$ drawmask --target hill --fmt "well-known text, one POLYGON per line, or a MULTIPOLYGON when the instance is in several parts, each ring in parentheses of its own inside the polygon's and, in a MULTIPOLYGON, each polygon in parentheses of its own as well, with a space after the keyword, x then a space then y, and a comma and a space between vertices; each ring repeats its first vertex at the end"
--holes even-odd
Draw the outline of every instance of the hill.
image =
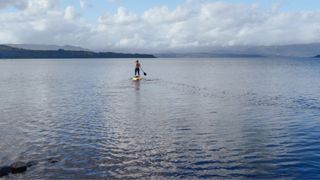
POLYGON ((81 50, 66 50, 62 49, 54 50, 35 50, 25 49, 14 47, 13 47, 6 45, 0 45, 0 59, 11 59, 44 58, 96 58, 157 58, 153 55, 149 54, 129 54, 125 53, 105 52, 96 52, 81 50))

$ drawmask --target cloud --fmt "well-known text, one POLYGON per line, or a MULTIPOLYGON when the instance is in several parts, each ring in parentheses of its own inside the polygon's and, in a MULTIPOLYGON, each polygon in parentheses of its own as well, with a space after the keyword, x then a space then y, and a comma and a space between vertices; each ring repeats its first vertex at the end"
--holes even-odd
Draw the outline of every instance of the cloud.
POLYGON ((59 0, 1 0, 0 3, 0 9, 3 8, 12 7, 16 8, 20 10, 26 10, 30 12, 43 11, 53 8, 59 3, 59 0))
POLYGON ((87 8, 91 8, 94 6, 86 0, 79 0, 80 7, 82 10, 86 10, 87 8))
POLYGON ((0 9, 6 8, 9 7, 14 7, 18 9, 25 9, 27 7, 28 1, 24 0, 3 0, 1 1, 0 2, 0 9))
POLYGON ((85 0, 81 0, 79 1, 81 9, 85 9, 87 6, 86 1, 85 0))
POLYGON ((125 8, 123 7, 119 7, 115 15, 106 14, 100 17, 99 20, 100 23, 105 24, 123 25, 129 25, 135 23, 140 23, 138 22, 139 18, 138 15, 135 14, 130 12, 125 8))
MULTIPOLYGON (((149 49, 154 51, 163 50, 194 49, 211 48, 217 46, 244 45, 271 45, 320 42, 320 11, 303 11, 281 12, 278 4, 265 8, 258 4, 228 3, 221 1, 188 1, 175 8, 171 9, 165 6, 155 7, 148 9, 142 13, 136 13, 127 8, 121 7, 114 13, 101 14, 95 22, 87 20, 79 14, 75 6, 68 6, 63 9, 57 8, 57 0, 13 0, 11 1, 0 1, 0 8, 15 7, 21 10, 17 12, 2 12, 0 18, 0 41, 4 43, 22 43, 57 44, 61 45, 68 44, 78 45, 93 49, 149 49)), ((85 1, 78 1, 84 3, 80 6, 85 9, 85 1)), ((87 8, 85 13, 90 13, 87 8)))
POLYGON ((170 11, 168 7, 164 6, 160 7, 152 8, 144 12, 143 16, 142 16, 144 20, 150 23, 175 23, 179 21, 183 21, 189 19, 192 14, 192 12, 188 9, 186 9, 182 7, 178 7, 175 9, 171 11, 170 11))
POLYGON ((71 6, 67 6, 69 7, 66 7, 64 15, 64 18, 68 20, 72 20, 75 19, 75 18, 80 16, 79 12, 78 14, 77 12, 75 8, 76 7, 71 6))

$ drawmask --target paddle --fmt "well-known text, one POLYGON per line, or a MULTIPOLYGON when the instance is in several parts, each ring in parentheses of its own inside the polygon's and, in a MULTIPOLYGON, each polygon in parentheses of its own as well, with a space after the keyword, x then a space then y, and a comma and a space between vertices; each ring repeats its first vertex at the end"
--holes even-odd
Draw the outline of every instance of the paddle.
POLYGON ((143 72, 144 76, 147 76, 147 73, 143 71, 143 70, 140 66, 141 71, 143 72))

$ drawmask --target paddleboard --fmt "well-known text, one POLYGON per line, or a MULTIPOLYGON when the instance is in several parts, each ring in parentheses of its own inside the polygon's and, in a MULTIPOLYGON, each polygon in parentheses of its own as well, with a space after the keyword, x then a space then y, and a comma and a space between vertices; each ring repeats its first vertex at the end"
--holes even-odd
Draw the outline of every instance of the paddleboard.
POLYGON ((131 79, 134 81, 138 81, 142 79, 140 76, 135 76, 131 79))

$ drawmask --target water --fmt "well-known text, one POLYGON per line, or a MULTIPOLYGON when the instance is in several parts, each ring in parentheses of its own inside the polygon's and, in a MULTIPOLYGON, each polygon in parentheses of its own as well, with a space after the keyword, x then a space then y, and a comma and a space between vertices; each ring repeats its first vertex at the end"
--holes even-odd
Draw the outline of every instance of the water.
POLYGON ((320 178, 320 61, 316 59, 277 59, 273 58, 243 59, 152 59, 142 60, 142 65, 148 76, 140 82, 132 82, 130 78, 133 72, 134 60, 0 60, 0 67, 0 166, 8 165, 15 161, 38 161, 37 165, 30 167, 26 173, 7 176, 7 178, 145 178, 281 178, 289 179, 320 178), (56 163, 47 162, 48 157, 56 159, 56 163))

